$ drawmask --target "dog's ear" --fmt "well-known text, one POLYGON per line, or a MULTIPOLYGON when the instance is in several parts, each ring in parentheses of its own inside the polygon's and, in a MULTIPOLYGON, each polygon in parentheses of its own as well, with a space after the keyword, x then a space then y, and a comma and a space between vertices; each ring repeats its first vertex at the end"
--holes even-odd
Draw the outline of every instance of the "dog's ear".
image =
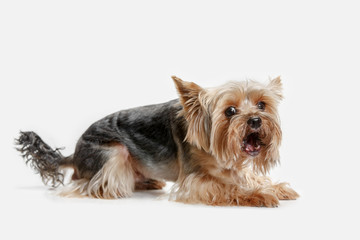
POLYGON ((280 76, 279 76, 275 78, 270 80, 269 84, 267 86, 269 90, 273 92, 278 99, 278 100, 282 100, 283 99, 282 90, 282 82, 280 76))
POLYGON ((187 132, 186 139, 189 143, 193 144, 200 149, 204 149, 205 151, 209 151, 210 145, 210 139, 211 119, 208 110, 207 104, 204 98, 206 90, 202 88, 198 85, 192 82, 186 82, 175 76, 172 76, 180 98, 180 103, 182 104, 184 111, 184 116, 188 124, 188 128, 187 132))
POLYGON ((181 103, 186 111, 192 106, 195 101, 197 101, 199 94, 203 89, 198 85, 192 82, 186 82, 175 76, 171 76, 174 82, 178 92, 180 99, 181 103))

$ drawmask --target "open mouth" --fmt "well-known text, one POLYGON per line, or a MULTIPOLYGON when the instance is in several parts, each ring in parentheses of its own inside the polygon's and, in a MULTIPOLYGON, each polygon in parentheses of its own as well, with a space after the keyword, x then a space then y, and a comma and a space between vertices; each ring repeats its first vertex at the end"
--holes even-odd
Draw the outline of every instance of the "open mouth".
POLYGON ((251 156, 255 156, 259 154, 260 153, 261 145, 262 145, 261 141, 259 137, 259 133, 255 132, 253 133, 251 133, 244 138, 243 143, 243 151, 244 151, 251 156))

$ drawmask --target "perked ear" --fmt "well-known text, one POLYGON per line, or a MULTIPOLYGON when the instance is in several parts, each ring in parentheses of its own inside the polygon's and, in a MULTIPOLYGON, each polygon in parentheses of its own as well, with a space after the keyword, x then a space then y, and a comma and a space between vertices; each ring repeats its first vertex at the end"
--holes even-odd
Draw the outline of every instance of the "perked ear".
POLYGON ((186 110, 193 105, 193 102, 197 100, 200 92, 203 90, 201 87, 196 84, 192 82, 186 82, 175 76, 171 76, 174 82, 178 92, 180 99, 181 103, 185 109, 186 110))
POLYGON ((281 100, 283 99, 282 90, 282 82, 280 76, 277 77, 271 80, 270 81, 267 87, 277 96, 279 100, 281 100))
POLYGON ((183 107, 184 111, 184 116, 188 124, 188 128, 187 133, 185 140, 201 149, 204 149, 205 151, 209 151, 210 145, 210 140, 209 140, 211 124, 211 120, 207 112, 207 108, 205 105, 204 96, 206 91, 198 85, 192 82, 186 82, 175 76, 172 76, 180 98, 180 102, 183 107))

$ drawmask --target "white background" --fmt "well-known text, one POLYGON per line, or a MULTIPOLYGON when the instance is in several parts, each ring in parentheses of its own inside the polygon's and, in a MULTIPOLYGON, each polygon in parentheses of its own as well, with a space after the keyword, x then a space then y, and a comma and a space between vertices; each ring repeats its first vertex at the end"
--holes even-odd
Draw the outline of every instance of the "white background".
POLYGON ((97 1, 14 1, 0 2, 0 79, 1 129, 0 133, 1 165, 0 181, 1 187, 1 239, 127 239, 135 238, 170 239, 326 239, 359 239, 359 128, 359 88, 360 64, 359 7, 357 1, 97 1), (78 138, 91 123, 110 113, 126 108, 153 103, 164 102, 177 97, 170 75, 174 74, 186 80, 195 82, 205 87, 215 86, 230 80, 254 79, 265 82, 270 77, 282 76, 285 98, 280 108, 284 138, 281 149, 282 163, 270 173, 274 180, 288 181, 302 196, 296 201, 281 202, 279 208, 215 207, 185 205, 158 198, 159 192, 137 193, 133 198, 117 200, 66 199, 55 196, 42 185, 40 178, 27 167, 14 149, 13 142, 19 130, 33 130, 52 146, 65 147, 64 154, 71 154, 78 138))

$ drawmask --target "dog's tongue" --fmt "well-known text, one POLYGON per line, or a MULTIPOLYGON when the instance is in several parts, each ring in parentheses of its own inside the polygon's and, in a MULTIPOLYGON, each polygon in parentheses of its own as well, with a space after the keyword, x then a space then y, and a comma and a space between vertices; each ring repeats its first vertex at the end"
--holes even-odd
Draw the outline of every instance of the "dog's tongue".
POLYGON ((258 134, 254 133, 252 134, 250 134, 247 138, 244 145, 245 151, 249 154, 253 156, 258 154, 261 146, 260 143, 260 139, 258 138, 258 134))
POLYGON ((258 143, 257 139, 254 137, 250 137, 247 142, 245 147, 247 151, 253 151, 257 150, 260 145, 258 143))
POLYGON ((251 144, 246 144, 245 149, 246 147, 246 151, 251 152, 255 150, 255 147, 251 144))

